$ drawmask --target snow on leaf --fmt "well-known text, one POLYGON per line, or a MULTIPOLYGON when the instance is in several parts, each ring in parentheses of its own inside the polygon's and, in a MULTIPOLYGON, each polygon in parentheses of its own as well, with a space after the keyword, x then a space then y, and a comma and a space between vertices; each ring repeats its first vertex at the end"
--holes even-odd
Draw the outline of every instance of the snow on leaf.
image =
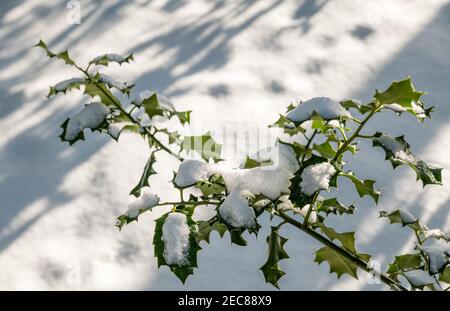
POLYGON ((314 164, 306 167, 303 171, 301 175, 301 181, 299 185, 302 192, 307 195, 310 196, 317 192, 319 190, 328 190, 330 186, 330 181, 333 175, 337 172, 333 165, 327 162, 321 162, 323 163, 314 164))
POLYGON ((95 99, 95 98, 99 98, 100 102, 109 107, 114 107, 115 105, 114 99, 118 102, 118 101, 115 97, 108 89, 106 85, 102 83, 97 83, 90 81, 92 82, 87 83, 84 92, 85 94, 90 96, 95 99))
POLYGON ((153 242, 155 255, 158 262, 158 267, 165 265, 169 267, 172 272, 184 283, 189 276, 193 274, 194 270, 197 266, 197 252, 201 249, 196 240, 196 225, 190 216, 180 212, 172 212, 164 215, 156 220, 155 232, 153 242))
POLYGON ((402 225, 403 226, 407 226, 416 231, 417 231, 421 230, 421 226, 418 218, 416 218, 411 214, 407 211, 399 209, 392 211, 389 212, 385 211, 380 211, 379 216, 382 217, 387 217, 390 221, 391 224, 395 224, 398 223, 402 225))
POLYGON ((144 213, 150 210, 159 203, 159 197, 153 193, 153 191, 149 187, 145 187, 141 189, 141 195, 134 200, 129 206, 129 207, 125 214, 122 215, 117 218, 116 226, 121 230, 124 226, 134 221, 137 221, 139 216, 144 213))
POLYGON ((450 242, 450 234, 446 233, 439 229, 432 229, 424 228, 423 232, 424 234, 425 239, 440 239, 450 242))
POLYGON ((259 269, 263 272, 266 282, 271 284, 279 289, 278 281, 285 273, 280 269, 279 264, 280 260, 289 258, 289 257, 284 248, 284 245, 287 241, 287 239, 279 235, 278 230, 280 229, 277 227, 271 227, 271 234, 267 237, 268 251, 268 257, 266 263, 259 269))
POLYGON ((394 168, 400 165, 404 164, 409 166, 416 172, 418 181, 420 179, 424 186, 431 184, 442 184, 442 169, 429 165, 415 156, 410 149, 410 145, 405 140, 403 136, 397 137, 393 137, 380 133, 376 133, 373 138, 373 146, 379 146, 385 151, 387 160, 391 162, 394 168))
POLYGON ((84 78, 70 78, 72 79, 65 80, 58 83, 54 86, 52 88, 51 86, 47 97, 51 97, 58 94, 59 93, 65 93, 74 89, 81 89, 79 88, 87 82, 84 78))
POLYGON ((230 225, 235 228, 250 228, 255 227, 256 223, 256 216, 253 208, 249 204, 248 200, 242 195, 240 189, 235 189, 227 196, 219 208, 219 213, 221 217, 224 221, 230 225))
POLYGON ((351 114, 338 102, 330 98, 324 97, 316 97, 304 102, 300 104, 294 109, 287 114, 286 118, 292 121, 297 123, 301 123, 310 119, 316 114, 320 115, 323 119, 327 120, 343 118, 351 118, 351 114))
POLYGON ((97 65, 107 66, 112 62, 122 65, 124 63, 129 63, 134 60, 133 55, 132 53, 126 56, 119 55, 119 54, 112 53, 110 54, 104 54, 99 56, 95 58, 91 61, 92 64, 97 65))
POLYGON ((410 271, 404 272, 402 273, 406 278, 412 286, 414 288, 422 288, 428 285, 432 285, 436 282, 434 280, 426 271, 422 270, 412 270, 410 271))
POLYGON ((418 246, 418 249, 427 255, 429 262, 429 268, 431 274, 436 274, 442 272, 449 263, 450 251, 450 245, 442 243, 440 244, 431 245, 423 246, 418 246))
POLYGON ((98 130, 103 127, 106 123, 106 117, 111 111, 104 105, 100 103, 92 103, 82 108, 84 109, 73 117, 66 120, 61 126, 63 130, 62 134, 60 136, 61 139, 70 143, 70 145, 74 144, 76 141, 84 139, 84 129, 88 128, 93 131, 98 130))

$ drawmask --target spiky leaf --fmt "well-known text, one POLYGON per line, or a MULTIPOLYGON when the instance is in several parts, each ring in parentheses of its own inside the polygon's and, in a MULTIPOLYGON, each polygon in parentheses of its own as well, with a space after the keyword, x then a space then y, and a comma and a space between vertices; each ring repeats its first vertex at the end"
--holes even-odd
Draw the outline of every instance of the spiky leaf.
POLYGON ((279 260, 290 258, 289 257, 284 248, 284 245, 287 241, 287 239, 279 235, 278 230, 280 229, 277 227, 271 227, 271 234, 267 237, 268 251, 268 257, 266 263, 259 269, 263 272, 266 282, 271 284, 278 288, 279 288, 278 282, 281 277, 285 274, 279 267, 279 260))
POLYGON ((149 186, 149 182, 148 180, 151 175, 154 175, 158 173, 154 170, 153 166, 156 162, 156 159, 155 154, 156 150, 152 151, 146 164, 140 179, 137 185, 131 190, 130 194, 139 197, 141 193, 141 188, 148 186, 149 186))
POLYGON ((375 202, 377 204, 380 196, 380 192, 374 188, 375 181, 373 180, 361 180, 355 176, 352 172, 348 173, 343 173, 343 172, 339 175, 345 177, 351 180, 355 187, 360 197, 363 197, 367 195, 371 197, 375 202))
POLYGON ((168 264, 166 260, 164 255, 165 249, 165 245, 163 237, 163 226, 165 221, 170 213, 167 213, 155 221, 156 223, 155 228, 154 239, 153 239, 155 258, 156 256, 159 268, 164 265, 169 267, 172 272, 184 283, 189 276, 193 274, 194 270, 197 266, 197 253, 201 248, 197 242, 196 237, 196 225, 190 216, 186 215, 187 219, 187 223, 189 227, 190 231, 189 240, 189 250, 186 256, 186 261, 182 264, 168 264))
POLYGON ((442 169, 429 165, 417 157, 411 152, 409 144, 405 141, 404 136, 396 137, 395 138, 381 133, 376 133, 373 138, 373 145, 380 147, 386 152, 386 160, 389 160, 395 168, 400 165, 408 165, 417 173, 417 180, 421 180, 424 186, 431 184, 435 184, 442 185, 442 169))

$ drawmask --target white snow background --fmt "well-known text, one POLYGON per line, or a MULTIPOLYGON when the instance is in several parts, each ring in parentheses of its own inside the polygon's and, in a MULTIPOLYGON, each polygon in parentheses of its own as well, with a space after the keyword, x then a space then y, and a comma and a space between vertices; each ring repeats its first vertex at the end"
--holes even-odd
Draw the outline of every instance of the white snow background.
MULTIPOLYGON (((332 219, 338 230, 357 230, 357 247, 364 252, 373 253, 384 269, 394 256, 413 247, 409 231, 377 218, 379 209, 402 208, 418 216, 431 228, 450 230, 450 183, 447 177, 450 167, 450 0, 385 0, 213 1, 199 0, 81 1, 81 25, 67 23, 67 1, 1 0, 0 9, 0 290, 7 290, 119 290, 270 290, 258 268, 265 262, 267 225, 257 238, 250 236, 248 247, 231 246, 228 235, 221 239, 214 233, 211 245, 203 244, 199 257, 199 268, 184 286, 165 268, 157 269, 152 247, 154 221, 163 211, 148 213, 119 233, 114 226, 115 218, 126 210, 129 192, 139 177, 147 155, 147 148, 137 136, 125 135, 118 144, 106 137, 87 134, 87 140, 70 147, 58 139, 60 125, 67 116, 76 114, 86 100, 78 93, 46 100, 48 86, 77 75, 60 61, 50 62, 41 50, 31 48, 41 37, 54 50, 70 49, 73 58, 84 63, 100 54, 134 52, 136 61, 130 65, 114 66, 106 72, 118 79, 136 83, 136 90, 155 89, 169 96, 179 109, 193 109, 193 121, 209 127, 239 123, 271 124, 290 102, 317 96, 369 100, 375 88, 385 89, 391 81, 411 75, 418 89, 430 92, 424 98, 425 104, 437 106, 432 120, 422 125, 409 116, 399 118, 389 111, 375 118, 369 125, 368 131, 381 128, 391 135, 405 134, 415 153, 429 163, 443 167, 444 186, 429 186, 423 190, 412 171, 406 166, 393 171, 381 149, 372 149, 366 142, 349 166, 363 178, 376 179, 384 195, 378 208, 368 199, 360 200, 350 185, 342 182, 344 200, 349 203, 355 200, 359 208, 354 216, 332 219)), ((384 290, 385 286, 369 284, 361 271, 359 280, 328 274, 328 265, 313 263, 314 251, 322 247, 308 236, 286 227, 281 234, 290 237, 286 247, 291 259, 281 261, 281 267, 288 273, 280 281, 281 290, 384 290)), ((151 178, 154 190, 164 199, 176 197, 168 182, 175 163, 163 157, 156 168, 161 174, 151 178)))

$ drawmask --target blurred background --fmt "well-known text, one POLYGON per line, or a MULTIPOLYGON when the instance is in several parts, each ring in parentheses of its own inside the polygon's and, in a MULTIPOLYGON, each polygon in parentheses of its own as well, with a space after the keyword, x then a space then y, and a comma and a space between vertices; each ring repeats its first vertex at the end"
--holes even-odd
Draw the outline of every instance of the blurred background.
MULTIPOLYGON (((0 8, 0 290, 185 290, 270 290, 258 268, 265 262, 267 225, 258 237, 248 236, 249 247, 230 245, 229 237, 213 236, 211 245, 203 244, 199 257, 199 268, 184 286, 164 267, 158 270, 152 247, 154 221, 163 211, 148 213, 119 233, 114 226, 115 218, 126 210, 129 191, 139 178, 149 150, 138 137, 126 135, 117 143, 103 136, 87 134, 87 140, 71 147, 59 141, 60 125, 67 116, 75 114, 87 99, 77 92, 47 100, 48 86, 78 74, 59 61, 49 61, 41 50, 31 48, 42 38, 55 51, 70 49, 72 57, 83 64, 99 54, 134 52, 136 61, 130 65, 111 67, 108 72, 119 79, 134 82, 137 90, 154 89, 170 97, 178 109, 193 109, 193 122, 201 122, 205 128, 237 124, 272 124, 289 103, 316 96, 329 96, 337 99, 352 98, 368 101, 376 88, 384 89, 394 80, 411 75, 418 89, 430 92, 423 98, 427 105, 436 105, 434 116, 423 125, 410 116, 399 118, 392 113, 385 113, 372 120, 367 131, 382 129, 392 135, 405 134, 415 153, 429 163, 443 167, 444 186, 422 187, 408 166, 393 170, 381 150, 362 143, 360 154, 351 160, 351 167, 362 178, 376 179, 384 195, 377 208, 369 199, 359 199, 351 187, 343 182, 342 201, 357 203, 358 213, 341 219, 334 217, 331 221, 340 230, 357 230, 357 246, 363 252, 372 253, 384 270, 395 255, 408 251, 414 245, 409 231, 377 218, 379 209, 403 208, 418 216, 431 228, 450 230, 450 184, 447 178, 450 167, 450 0, 400 0, 285 0, 201 0, 79 1, 81 22, 73 24, 74 10, 67 7, 69 1, 1 0, 0 8)), ((282 234, 291 238, 286 247, 291 259, 282 261, 281 268, 288 273, 279 282, 283 290, 385 290, 386 286, 368 283, 366 274, 360 273, 359 280, 328 274, 329 266, 313 263, 314 251, 322 247, 305 234, 286 228, 282 234)), ((162 174, 152 177, 152 184, 162 198, 173 197, 170 185, 172 161, 162 158, 155 169, 162 174)))

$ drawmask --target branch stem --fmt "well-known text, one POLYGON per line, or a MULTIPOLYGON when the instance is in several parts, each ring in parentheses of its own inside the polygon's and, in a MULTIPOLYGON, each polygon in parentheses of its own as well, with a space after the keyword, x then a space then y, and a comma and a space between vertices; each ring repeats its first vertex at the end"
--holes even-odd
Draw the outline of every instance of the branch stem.
MULTIPOLYGON (((303 226, 303 224, 299 222, 282 211, 279 211, 278 214, 284 221, 301 230, 309 235, 326 246, 330 248, 347 259, 355 264, 360 268, 366 272, 370 273, 374 270, 368 264, 359 258, 345 250, 317 232, 308 227, 303 226)), ((403 291, 409 291, 404 286, 382 273, 376 271, 379 276, 380 276, 380 280, 390 287, 402 290, 403 291)))

